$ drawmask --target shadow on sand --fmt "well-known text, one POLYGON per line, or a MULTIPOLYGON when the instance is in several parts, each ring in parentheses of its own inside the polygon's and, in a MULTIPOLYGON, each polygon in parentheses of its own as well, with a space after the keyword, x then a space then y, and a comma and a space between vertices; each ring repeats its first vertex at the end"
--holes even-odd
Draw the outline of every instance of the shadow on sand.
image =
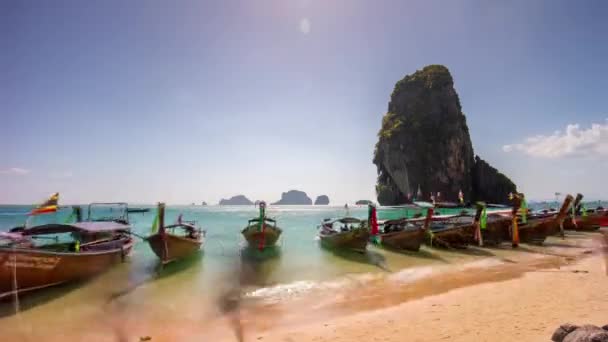
POLYGON ((387 246, 378 246, 375 248, 380 248, 390 253, 413 257, 414 258, 420 258, 432 260, 436 260, 442 263, 449 263, 448 261, 436 253, 434 253, 430 250, 425 249, 422 247, 417 251, 412 251, 401 249, 394 248, 387 246))
POLYGON ((271 277, 279 266, 281 262, 281 249, 277 246, 272 247, 267 247, 262 250, 256 248, 246 247, 241 250, 241 259, 240 280, 241 286, 269 286, 271 277))
POLYGON ((93 279, 84 280, 58 285, 30 292, 20 294, 17 299, 13 296, 6 297, 0 300, 0 318, 2 318, 14 315, 19 312, 23 312, 44 304, 49 303, 62 297, 79 288, 86 286, 87 283, 93 279))
POLYGON ((354 262, 376 266, 384 271, 388 272, 392 272, 388 267, 386 263, 386 258, 381 254, 375 251, 369 249, 364 252, 360 252, 347 249, 334 248, 326 247, 322 244, 320 244, 321 248, 327 252, 344 259, 354 262))
POLYGON ((132 281, 124 288, 120 290, 112 292, 108 297, 107 302, 111 302, 131 293, 141 286, 154 281, 168 278, 193 267, 199 267, 202 263, 203 250, 199 250, 188 257, 171 262, 167 264, 163 265, 161 261, 157 260, 152 264, 144 268, 142 273, 138 275, 138 277, 132 281))

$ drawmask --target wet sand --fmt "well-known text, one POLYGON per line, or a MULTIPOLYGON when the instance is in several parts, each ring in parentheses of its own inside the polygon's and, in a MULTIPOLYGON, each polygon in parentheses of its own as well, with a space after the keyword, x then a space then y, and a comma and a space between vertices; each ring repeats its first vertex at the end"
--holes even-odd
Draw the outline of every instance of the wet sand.
MULTIPOLYGON (((137 341, 148 336, 151 341, 237 341, 236 327, 242 328, 245 341, 352 341, 359 340, 382 341, 471 341, 547 341, 556 327, 565 322, 603 325, 608 323, 608 272, 606 268, 606 243, 600 234, 571 235, 567 240, 550 238, 545 247, 523 246, 514 254, 506 244, 503 248, 476 249, 454 253, 488 253, 487 257, 463 265, 426 266, 372 275, 354 275, 346 281, 283 298, 247 296, 240 302, 239 309, 219 307, 212 309, 195 301, 202 295, 175 288, 175 303, 164 303, 167 315, 158 309, 159 303, 146 301, 146 293, 168 281, 179 282, 171 278, 140 288, 122 297, 105 304, 95 303, 85 311, 79 311, 77 316, 69 314, 69 308, 57 307, 57 317, 38 317, 38 308, 0 321, 4 341, 137 341), (73 325, 53 324, 72 319, 73 325), (35 321, 49 324, 34 326, 28 323, 35 321)), ((61 303, 71 303, 69 294, 61 303)))
POLYGON ((353 341, 358 340, 381 341, 472 341, 548 341, 554 330, 561 324, 566 323, 604 325, 608 323, 608 274, 606 254, 607 245, 601 246, 599 238, 592 254, 583 253, 572 257, 546 256, 523 265, 508 264, 491 267, 480 277, 478 272, 467 271, 426 279, 410 286, 408 291, 394 291, 390 294, 402 293, 404 303, 394 306, 376 300, 388 294, 368 295, 365 290, 361 298, 352 297, 345 301, 351 313, 328 320, 270 331, 255 337, 265 341, 353 341), (427 296, 415 289, 420 286, 427 288, 427 293, 435 291, 444 293, 427 296), (409 291, 414 291, 424 298, 412 300, 409 291), (359 302, 364 310, 357 310, 353 302, 359 302), (493 276, 499 281, 489 281, 483 278, 493 276))

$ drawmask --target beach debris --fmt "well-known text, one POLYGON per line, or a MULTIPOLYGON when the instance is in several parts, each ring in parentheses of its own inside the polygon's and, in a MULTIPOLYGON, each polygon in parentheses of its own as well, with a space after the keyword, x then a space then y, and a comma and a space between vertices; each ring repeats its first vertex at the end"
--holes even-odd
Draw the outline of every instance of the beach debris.
POLYGON ((608 325, 601 328, 593 325, 585 325, 579 326, 569 323, 561 325, 552 335, 551 340, 555 342, 608 342, 608 325))
POLYGON ((149 336, 143 336, 141 337, 140 338, 140 342, 149 341, 150 341, 153 339, 149 336))

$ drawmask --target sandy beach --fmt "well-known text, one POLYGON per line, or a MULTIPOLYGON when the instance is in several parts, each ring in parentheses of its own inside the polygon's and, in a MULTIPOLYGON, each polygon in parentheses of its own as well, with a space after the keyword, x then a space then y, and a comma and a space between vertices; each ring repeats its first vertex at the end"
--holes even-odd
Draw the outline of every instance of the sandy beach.
MULTIPOLYGON (((364 278, 333 288, 328 287, 277 301, 255 298, 244 298, 238 318, 246 341, 354 341, 359 340, 382 341, 471 341, 548 341, 554 330, 563 323, 604 325, 608 323, 608 272, 606 268, 606 243, 601 234, 572 235, 569 239, 550 238, 544 247, 523 246, 518 253, 500 254, 511 247, 483 249, 470 248, 466 253, 487 253, 493 255, 468 264, 409 269, 364 278)), ((143 288, 107 305, 93 306, 86 312, 70 317, 72 324, 53 324, 52 318, 45 318, 46 326, 34 326, 29 322, 37 319, 37 308, 0 322, 4 336, 10 341, 33 341, 41 339, 48 341, 138 341, 142 340, 159 341, 236 341, 234 315, 201 310, 196 302, 179 308, 181 314, 162 315, 145 308, 155 304, 138 302, 137 297, 143 288), (129 307, 129 301, 138 303, 137 311, 129 307)), ((187 292, 179 295, 187 298, 187 292)))
MULTIPOLYGON (((593 239, 565 242, 556 238, 550 241, 548 250, 538 249, 539 254, 496 263, 488 262, 422 278, 402 286, 396 286, 390 278, 369 282, 363 287, 334 297, 329 301, 306 299, 297 305, 299 313, 290 320, 283 316, 286 326, 267 328, 273 324, 266 323, 260 324, 258 319, 248 319, 251 326, 246 340, 281 341, 355 341, 359 340, 380 341, 472 341, 548 341, 556 328, 564 323, 604 325, 608 323, 608 268, 605 253, 607 245, 598 233, 593 239), (258 334, 256 327, 266 331, 258 334), (307 304, 315 309, 304 309, 307 304)), ((224 336, 224 341, 232 340, 224 336)))
POLYGON ((559 269, 547 269, 527 273, 520 278, 499 282, 481 284, 453 290, 445 293, 407 302, 393 307, 359 313, 326 321, 283 330, 278 329, 260 337, 266 341, 352 341, 359 340, 382 341, 470 341, 474 339, 480 341, 548 341, 554 330, 561 324, 567 322, 578 324, 586 323, 600 325, 606 324, 608 320, 608 277, 605 270, 604 259, 596 254, 579 262, 559 269))

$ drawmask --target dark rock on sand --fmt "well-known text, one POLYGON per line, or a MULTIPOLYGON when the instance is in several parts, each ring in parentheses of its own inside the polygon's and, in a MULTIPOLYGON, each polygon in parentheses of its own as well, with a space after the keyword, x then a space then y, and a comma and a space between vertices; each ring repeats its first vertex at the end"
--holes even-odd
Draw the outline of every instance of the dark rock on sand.
POLYGON ((555 342, 608 342, 608 325, 601 328, 593 325, 588 325, 578 326, 568 323, 567 323, 560 326, 553 334, 551 340, 555 342))

